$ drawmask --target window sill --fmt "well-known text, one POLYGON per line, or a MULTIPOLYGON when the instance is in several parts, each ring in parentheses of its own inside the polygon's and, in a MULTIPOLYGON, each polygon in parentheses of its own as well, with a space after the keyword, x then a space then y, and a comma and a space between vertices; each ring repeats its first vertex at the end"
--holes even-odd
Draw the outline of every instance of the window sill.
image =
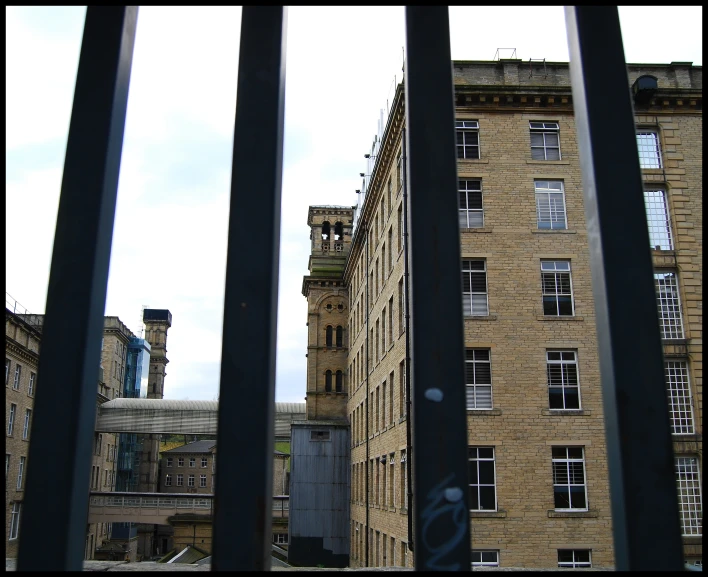
POLYGON ((531 231, 532 234, 577 234, 577 231, 573 230, 563 229, 544 229, 532 228, 531 231))
POLYGON ((400 417, 398 421, 398 425, 399 424, 403 423, 406 419, 406 415, 405 415, 401 417, 400 417))
POLYGON ((584 321, 584 317, 578 316, 555 316, 537 315, 537 320, 542 321, 584 321))
POLYGON ((492 409, 467 409, 468 416, 498 416, 502 414, 502 410, 499 408, 494 408, 492 409))
POLYGON ((531 164, 538 165, 536 164, 549 165, 568 165, 571 163, 567 160, 561 160, 526 160, 526 164, 531 164))
POLYGON ((682 535, 682 541, 684 545, 702 545, 702 535, 682 535))
POLYGON ((403 507, 399 509, 399 513, 403 515, 407 514, 408 512, 407 508, 403 507))
POLYGON ((672 440, 674 443, 695 442, 702 442, 702 434, 696 433, 672 433, 672 440))
POLYGON ((592 411, 588 409, 573 410, 567 409, 542 409, 541 414, 545 416, 592 416, 592 411))
POLYGON ((492 233, 493 229, 490 227, 468 227, 462 228, 461 226, 460 231, 462 233, 492 233))
POLYGON ((564 511, 548 510, 547 514, 549 518, 571 518, 575 517, 582 518, 598 518, 599 516, 597 510, 577 511, 564 511))
POLYGON ((458 163, 459 162, 473 164, 488 164, 490 160, 486 159, 479 159, 457 158, 458 163))
POLYGON ((469 511, 470 518, 506 518, 508 513, 504 510, 492 511, 479 511, 475 510, 473 511, 469 511))
POLYGON ((497 314, 490 314, 488 315, 465 315, 464 320, 487 321, 495 321, 499 318, 497 314))

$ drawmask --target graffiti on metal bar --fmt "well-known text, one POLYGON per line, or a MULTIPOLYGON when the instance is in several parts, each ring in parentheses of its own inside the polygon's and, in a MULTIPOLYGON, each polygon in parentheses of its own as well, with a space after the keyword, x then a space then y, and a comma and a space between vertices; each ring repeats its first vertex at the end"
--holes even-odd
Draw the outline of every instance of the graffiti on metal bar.
POLYGON ((461 488, 452 485, 455 475, 451 474, 432 489, 427 496, 428 504, 421 514, 423 522, 421 534, 422 538, 422 545, 430 556, 425 563, 426 569, 435 570, 448 570, 455 571, 460 569, 459 562, 448 565, 441 565, 437 562, 442 559, 458 545, 465 535, 465 525, 467 512, 461 488), (434 536, 437 542, 440 538, 440 531, 454 527, 455 532, 448 537, 442 536, 447 539, 441 544, 431 545, 429 537, 434 536), (449 519, 441 518, 434 531, 431 531, 433 523, 442 516, 449 516, 449 519))

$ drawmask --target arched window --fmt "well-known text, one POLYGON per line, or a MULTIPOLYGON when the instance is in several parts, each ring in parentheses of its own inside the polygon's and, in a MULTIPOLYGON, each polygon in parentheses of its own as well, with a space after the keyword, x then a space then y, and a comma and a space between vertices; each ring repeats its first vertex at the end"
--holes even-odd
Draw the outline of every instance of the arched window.
POLYGON ((322 225, 322 239, 325 240, 329 240, 330 236, 330 224, 328 221, 324 221, 322 225))
POLYGON ((336 371, 336 392, 343 392, 343 374, 341 370, 336 371))
POLYGON ((343 330, 342 326, 337 326, 336 331, 336 346, 338 347, 342 347, 343 345, 343 330))
POLYGON ((326 329, 326 346, 331 348, 332 344, 332 335, 333 329, 332 331, 332 326, 327 326, 326 329))
POLYGON ((331 392, 332 390, 332 372, 331 370, 327 370, 325 374, 325 391, 327 392, 331 392))
POLYGON ((334 230, 334 239, 337 240, 342 240, 343 238, 343 226, 342 222, 339 221, 335 223, 334 230))

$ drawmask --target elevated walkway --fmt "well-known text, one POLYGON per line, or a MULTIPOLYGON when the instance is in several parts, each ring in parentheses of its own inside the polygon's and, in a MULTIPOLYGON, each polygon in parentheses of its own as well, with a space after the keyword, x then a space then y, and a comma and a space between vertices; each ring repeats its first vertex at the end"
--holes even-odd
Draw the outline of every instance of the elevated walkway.
MULTIPOLYGON (((95 431, 109 433, 179 434, 210 435, 216 437, 218 418, 218 401, 206 401, 120 398, 103 403, 98 409, 95 431)), ((275 437, 290 437, 290 424, 295 420, 305 420, 306 403, 275 403, 275 437)))
MULTIPOLYGON (((113 492, 90 492, 88 523, 107 523, 130 522, 167 525, 170 517, 187 514, 209 516, 213 515, 213 494, 176 493, 172 494, 160 493, 113 492)), ((289 517, 289 496, 273 496, 272 517, 289 517)))

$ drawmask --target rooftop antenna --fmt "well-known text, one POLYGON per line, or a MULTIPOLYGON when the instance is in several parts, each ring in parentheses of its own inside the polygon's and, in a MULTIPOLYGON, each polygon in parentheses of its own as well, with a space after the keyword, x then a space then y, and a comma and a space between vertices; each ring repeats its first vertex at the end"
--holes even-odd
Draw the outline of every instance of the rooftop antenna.
POLYGON ((139 323, 140 330, 139 331, 139 338, 144 338, 143 334, 144 332, 144 321, 143 323, 144 311, 145 309, 149 308, 150 305, 142 305, 139 323))

